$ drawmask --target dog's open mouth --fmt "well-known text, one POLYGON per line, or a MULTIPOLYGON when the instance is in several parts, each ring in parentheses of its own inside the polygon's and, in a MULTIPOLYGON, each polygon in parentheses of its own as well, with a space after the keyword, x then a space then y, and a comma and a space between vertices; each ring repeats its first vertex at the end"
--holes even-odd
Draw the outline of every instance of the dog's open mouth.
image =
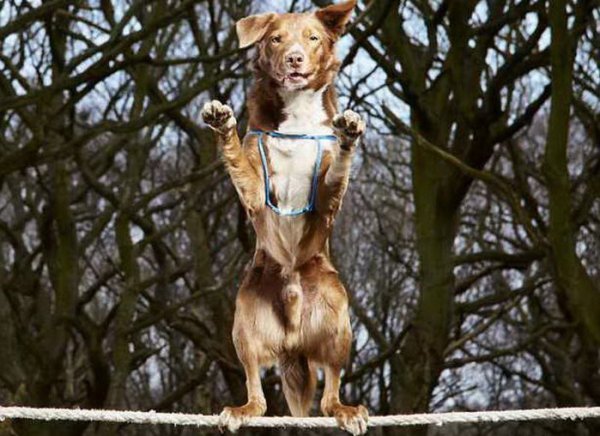
POLYGON ((288 82, 292 84, 296 84, 303 83, 307 82, 311 74, 309 73, 292 72, 292 73, 287 74, 284 78, 284 82, 288 82))

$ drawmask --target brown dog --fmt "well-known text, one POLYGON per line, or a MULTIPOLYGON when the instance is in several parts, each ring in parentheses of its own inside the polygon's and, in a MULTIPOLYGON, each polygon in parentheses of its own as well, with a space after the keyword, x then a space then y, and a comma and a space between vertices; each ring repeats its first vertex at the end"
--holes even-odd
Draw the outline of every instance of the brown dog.
POLYGON ((340 426, 354 434, 366 433, 368 411, 362 406, 354 407, 341 404, 339 399, 340 373, 348 358, 352 335, 349 320, 347 294, 329 257, 327 244, 334 218, 340 207, 348 182, 353 150, 364 129, 364 123, 356 113, 348 111, 336 116, 337 98, 332 83, 340 64, 334 53, 335 44, 345 28, 356 2, 352 0, 309 13, 255 15, 240 20, 236 26, 241 48, 256 44, 255 81, 248 103, 250 129, 281 132, 283 136, 275 137, 264 134, 247 134, 242 146, 236 130, 236 121, 230 108, 216 101, 206 103, 202 111, 203 120, 215 131, 228 170, 257 235, 256 252, 237 296, 233 340, 247 377, 248 402, 240 407, 226 407, 220 417, 221 426, 234 431, 250 417, 263 415, 267 409, 260 379, 260 368, 279 362, 284 394, 293 416, 308 416, 316 385, 316 370, 322 367, 325 377, 325 386, 320 408, 325 415, 335 416, 340 426), (335 133, 337 140, 321 140, 322 159, 318 159, 317 141, 303 137, 291 138, 284 134, 330 135, 335 133), (287 216, 284 212, 301 208, 313 197, 315 206, 297 216, 287 216), (259 138, 264 149, 263 161, 260 153, 259 138))

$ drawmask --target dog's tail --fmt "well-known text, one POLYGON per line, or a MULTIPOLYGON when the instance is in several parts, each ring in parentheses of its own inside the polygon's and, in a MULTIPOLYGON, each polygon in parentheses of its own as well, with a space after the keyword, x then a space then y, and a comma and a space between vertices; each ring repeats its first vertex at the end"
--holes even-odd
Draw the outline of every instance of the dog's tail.
POLYGON ((316 375, 316 367, 310 363, 304 355, 286 355, 281 357, 279 362, 281 371, 283 391, 292 416, 300 417, 304 416, 308 416, 312 405, 312 401, 315 393, 317 376, 316 375))

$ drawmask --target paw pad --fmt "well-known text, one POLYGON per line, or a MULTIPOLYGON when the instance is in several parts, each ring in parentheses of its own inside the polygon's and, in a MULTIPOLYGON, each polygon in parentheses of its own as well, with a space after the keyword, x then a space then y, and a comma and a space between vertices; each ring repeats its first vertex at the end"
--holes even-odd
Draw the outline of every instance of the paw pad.
POLYGON ((363 133, 365 129, 365 124, 361 117, 355 112, 350 110, 346 110, 341 114, 336 115, 333 120, 333 125, 336 130, 342 135, 350 139, 355 139, 363 133))
POLYGON ((228 106, 223 104, 216 100, 205 103, 201 112, 202 120, 210 127, 220 132, 224 132, 236 126, 236 121, 232 109, 228 106))

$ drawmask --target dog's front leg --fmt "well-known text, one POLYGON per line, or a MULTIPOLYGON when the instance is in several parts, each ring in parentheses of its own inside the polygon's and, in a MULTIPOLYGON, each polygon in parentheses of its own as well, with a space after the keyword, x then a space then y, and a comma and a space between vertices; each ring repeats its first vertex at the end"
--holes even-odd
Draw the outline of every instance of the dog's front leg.
POLYGON ((332 216, 336 213, 341 206, 342 200, 347 188, 354 151, 360 137, 363 133, 365 129, 365 123, 358 114, 350 110, 346 110, 343 114, 336 115, 333 120, 333 126, 339 139, 340 150, 326 173, 324 186, 320 201, 323 210, 328 214, 332 216))
POLYGON ((225 105, 216 100, 204 104, 201 114, 204 121, 216 134, 217 142, 222 151, 223 158, 233 183, 243 204, 252 216, 264 203, 264 195, 260 171, 253 167, 243 149, 237 131, 237 123, 232 110, 229 106, 225 105))

